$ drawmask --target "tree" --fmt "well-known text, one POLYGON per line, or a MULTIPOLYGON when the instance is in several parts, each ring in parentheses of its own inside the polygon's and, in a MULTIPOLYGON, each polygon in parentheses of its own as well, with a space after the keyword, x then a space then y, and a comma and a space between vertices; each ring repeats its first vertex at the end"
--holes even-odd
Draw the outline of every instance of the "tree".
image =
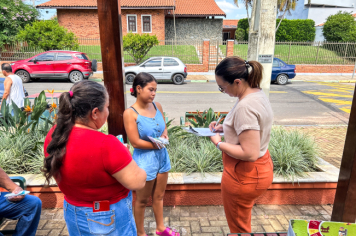
POLYGON ((17 36, 18 39, 27 42, 29 46, 38 47, 46 51, 51 50, 65 50, 63 49, 77 50, 79 47, 78 41, 76 37, 73 32, 69 32, 65 27, 60 26, 58 22, 54 20, 48 20, 44 21, 39 21, 35 22, 31 25, 26 25, 24 30, 20 31, 17 36))
POLYGON ((243 41, 245 37, 245 33, 246 34, 244 29, 240 28, 238 28, 235 33, 235 39, 238 41, 243 41))
MULTIPOLYGON (((253 0, 252 2, 252 0, 241 0, 244 4, 246 9, 247 15, 247 20, 249 25, 250 25, 250 21, 249 10, 248 11, 249 7, 253 6, 252 5, 253 0)), ((238 7, 238 1, 240 0, 234 0, 235 5, 238 7)))
POLYGON ((351 13, 347 12, 343 12, 339 11, 337 14, 329 16, 326 21, 323 28, 323 34, 325 38, 327 41, 344 42, 356 41, 356 23, 354 18, 351 13))
POLYGON ((17 33, 22 29, 28 24, 34 22, 39 15, 39 12, 33 6, 25 4, 22 0, 1 0, 0 3, 0 47, 2 47, 6 44, 13 42, 16 38, 17 33))
POLYGON ((159 44, 159 42, 156 36, 156 35, 151 36, 148 34, 134 34, 131 32, 129 33, 123 37, 123 48, 134 60, 136 64, 139 64, 142 60, 147 54, 152 47, 159 44))

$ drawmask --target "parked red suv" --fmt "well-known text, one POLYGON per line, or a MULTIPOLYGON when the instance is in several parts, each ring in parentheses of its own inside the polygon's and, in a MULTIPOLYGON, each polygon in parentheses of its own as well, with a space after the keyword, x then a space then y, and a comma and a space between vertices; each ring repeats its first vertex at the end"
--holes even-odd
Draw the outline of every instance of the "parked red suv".
POLYGON ((69 79, 73 83, 78 82, 84 79, 88 79, 97 69, 97 65, 96 60, 90 61, 88 57, 85 53, 74 51, 68 51, 54 50, 41 53, 28 59, 16 61, 10 64, 14 73, 21 77, 24 83, 31 81, 37 81, 41 78, 64 78, 69 79))

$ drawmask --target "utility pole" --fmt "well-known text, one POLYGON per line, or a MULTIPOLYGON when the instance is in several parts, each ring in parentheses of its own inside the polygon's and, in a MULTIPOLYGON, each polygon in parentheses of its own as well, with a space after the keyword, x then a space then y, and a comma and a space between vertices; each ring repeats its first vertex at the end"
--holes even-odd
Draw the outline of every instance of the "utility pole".
POLYGON ((252 15, 251 15, 249 36, 248 55, 248 60, 255 60, 260 62, 263 66, 263 78, 261 83, 261 87, 268 97, 269 97, 270 86, 275 44, 275 30, 276 26, 277 6, 277 0, 255 0, 253 4, 252 15))

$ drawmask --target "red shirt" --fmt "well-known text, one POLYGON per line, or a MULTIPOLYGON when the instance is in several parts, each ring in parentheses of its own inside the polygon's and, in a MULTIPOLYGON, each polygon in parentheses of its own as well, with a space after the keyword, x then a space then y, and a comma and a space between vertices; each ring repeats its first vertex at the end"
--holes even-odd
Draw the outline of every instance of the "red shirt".
MULTIPOLYGON (((117 138, 112 135, 106 135, 98 131, 77 127, 73 127, 68 140, 62 166, 60 170, 60 179, 56 179, 58 186, 64 195, 67 202, 75 206, 92 207, 94 201, 110 200, 110 204, 115 203, 128 196, 129 190, 119 183, 112 175, 127 166, 132 160, 130 152, 117 138)), ((51 140, 55 126, 50 130, 45 139, 44 148, 45 157, 48 157, 47 147, 51 140)))

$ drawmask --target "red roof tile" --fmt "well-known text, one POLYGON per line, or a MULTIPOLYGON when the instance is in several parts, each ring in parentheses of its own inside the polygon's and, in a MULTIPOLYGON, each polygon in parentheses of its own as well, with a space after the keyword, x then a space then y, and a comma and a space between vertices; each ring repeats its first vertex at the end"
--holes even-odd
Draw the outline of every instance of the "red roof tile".
MULTIPOLYGON (((214 0, 152 0, 121 0, 121 8, 138 7, 146 8, 157 7, 165 7, 169 8, 174 7, 174 1, 176 5, 175 15, 192 15, 215 16, 226 16, 224 12, 217 5, 214 0)), ((97 0, 52 0, 45 3, 37 5, 37 8, 87 8, 97 8, 97 0)))
POLYGON ((317 25, 314 26, 317 27, 322 26, 326 23, 321 23, 317 25))
POLYGON ((178 15, 196 15, 215 16, 226 16, 225 12, 220 9, 214 0, 175 0, 176 2, 176 7, 175 14, 178 15))
MULTIPOLYGON (((51 7, 51 8, 64 7, 69 7, 73 8, 82 7, 91 7, 96 8, 97 6, 97 0, 52 0, 45 3, 40 4, 36 7, 40 8, 51 7)), ((172 7, 175 5, 174 4, 173 0, 121 0, 121 7, 172 7)))
POLYGON ((240 20, 223 20, 223 28, 237 28, 238 22, 240 20))

